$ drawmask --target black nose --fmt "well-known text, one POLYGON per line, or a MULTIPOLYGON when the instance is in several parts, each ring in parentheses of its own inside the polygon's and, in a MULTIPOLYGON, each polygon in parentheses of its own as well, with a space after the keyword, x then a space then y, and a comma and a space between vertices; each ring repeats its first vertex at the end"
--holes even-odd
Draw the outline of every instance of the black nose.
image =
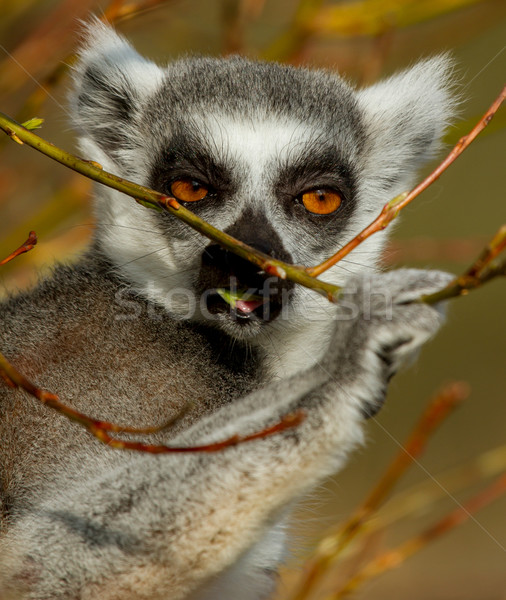
MULTIPOLYGON (((227 250, 216 243, 205 248, 202 257, 202 264, 203 268, 207 268, 214 269, 223 273, 228 276, 232 275, 245 281, 253 283, 255 279, 263 280, 261 271, 259 267, 247 260, 240 257, 234 253, 227 250)), ((246 240, 245 243, 262 252, 270 256, 274 257, 270 248, 265 245, 246 240)))
POLYGON ((244 211, 240 218, 232 225, 225 230, 226 233, 240 240, 258 250, 276 259, 289 263, 293 262, 291 256, 285 248, 281 239, 267 216, 261 212, 254 212, 251 208, 244 211))
MULTIPOLYGON (((262 289, 266 279, 270 277, 261 272, 259 267, 216 244, 211 244, 203 250, 199 284, 204 288, 230 287, 230 277, 235 278, 239 287, 262 289)), ((246 210, 240 218, 230 227, 225 232, 269 256, 289 263, 293 262, 290 253, 285 249, 279 236, 265 215, 246 210)), ((274 294, 281 292, 281 288, 291 289, 293 286, 292 282, 279 280, 274 283, 274 294)))

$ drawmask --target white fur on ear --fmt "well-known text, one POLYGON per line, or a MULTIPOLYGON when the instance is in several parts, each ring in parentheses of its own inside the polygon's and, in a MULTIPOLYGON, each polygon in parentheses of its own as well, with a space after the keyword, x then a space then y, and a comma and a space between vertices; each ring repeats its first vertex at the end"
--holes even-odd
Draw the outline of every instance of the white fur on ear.
POLYGON ((139 55, 125 39, 95 17, 84 26, 84 42, 78 54, 78 60, 73 70, 74 87, 70 95, 70 102, 75 125, 87 141, 92 141, 111 158, 118 158, 114 154, 128 147, 136 137, 134 129, 139 111, 142 107, 144 100, 157 89, 162 80, 163 72, 158 66, 139 55))
POLYGON ((449 55, 444 54, 420 62, 413 67, 365 89, 358 91, 357 95, 367 129, 366 161, 380 176, 380 185, 385 189, 402 190, 411 185, 417 168, 435 155, 441 144, 441 138, 447 125, 455 113, 457 102, 452 91, 451 77, 453 69, 453 61, 449 55))

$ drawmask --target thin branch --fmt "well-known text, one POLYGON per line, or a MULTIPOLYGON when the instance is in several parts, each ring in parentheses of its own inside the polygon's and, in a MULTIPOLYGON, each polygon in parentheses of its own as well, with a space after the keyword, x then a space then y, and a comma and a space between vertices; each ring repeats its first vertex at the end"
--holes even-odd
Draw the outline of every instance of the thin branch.
POLYGON ((0 261, 0 266, 2 266, 9 262, 18 256, 33 249, 33 248, 37 243, 37 237, 35 231, 30 231, 29 236, 25 242, 8 256, 0 261))
MULTIPOLYGON (((506 85, 501 93, 470 133, 462 138, 442 163, 423 181, 410 192, 405 192, 386 204, 378 218, 329 259, 314 267, 304 267, 285 263, 260 252, 214 227, 201 219, 183 206, 175 199, 107 172, 96 162, 82 160, 46 141, 17 123, 5 114, 0 113, 0 127, 6 134, 19 143, 25 143, 60 163, 98 182, 131 196, 142 205, 152 209, 169 212, 226 249, 255 264, 265 273, 283 279, 287 278, 316 291, 333 302, 337 301, 341 289, 337 286, 315 278, 320 274, 335 264, 371 235, 387 226, 403 208, 439 177, 444 170, 463 152, 490 121, 506 96, 506 85)), ((481 284, 502 273, 502 265, 494 265, 482 279, 481 284)))
POLYGON ((228 447, 270 436, 288 429, 296 427, 305 419, 305 413, 301 411, 286 415, 277 424, 246 436, 235 435, 221 441, 202 445, 184 447, 147 444, 122 440, 110 436, 108 432, 142 434, 157 432, 172 425, 186 414, 189 408, 189 404, 173 419, 159 427, 137 428, 119 425, 105 421, 94 419, 64 404, 57 395, 38 387, 13 367, 11 363, 0 353, 0 374, 5 382, 11 387, 23 389, 44 404, 70 420, 78 423, 85 428, 96 438, 110 447, 123 450, 131 450, 154 454, 182 453, 195 452, 216 452, 228 447))
POLYGON ((30 146, 54 160, 87 177, 132 197, 145 207, 161 211, 166 211, 180 219, 202 234, 229 250, 255 264, 268 275, 276 276, 282 279, 288 278, 316 291, 330 300, 335 301, 340 290, 338 286, 321 281, 307 274, 304 267, 288 264, 275 259, 255 249, 212 226, 184 207, 175 199, 107 172, 96 162, 83 160, 55 146, 22 126, 6 115, 0 112, 0 128, 8 135, 30 146))
POLYGON ((337 592, 328 596, 325 600, 340 600, 354 592, 365 582, 382 574, 387 571, 397 567, 412 555, 422 549, 430 543, 471 518, 475 513, 506 493, 506 474, 503 474, 490 485, 473 497, 466 503, 451 512, 442 519, 417 536, 394 549, 384 553, 368 564, 354 576, 337 592))
POLYGON ((146 434, 156 433, 172 425, 184 415, 188 411, 188 407, 185 406, 181 412, 175 418, 161 426, 142 428, 136 428, 114 424, 109 422, 93 419, 69 407, 62 403, 58 396, 38 387, 13 367, 13 366, 0 352, 0 372, 6 382, 10 387, 23 389, 44 404, 62 414, 71 420, 79 423, 85 427, 95 435, 97 431, 121 433, 146 434))
MULTIPOLYGON (((357 560, 368 546, 368 541, 372 538, 376 538, 395 524, 407 518, 413 519, 422 515, 428 515, 440 500, 447 497, 448 493, 454 495, 461 491, 485 482, 506 472, 506 444, 487 451, 458 466, 436 475, 438 485, 434 485, 434 480, 429 478, 395 495, 375 514, 373 519, 367 521, 359 535, 359 544, 350 551, 353 561, 357 566, 352 572, 358 571, 359 565, 365 562, 357 560)), ((347 565, 346 571, 351 572, 347 565)))
POLYGON ((382 476, 373 488, 364 502, 340 528, 337 533, 326 536, 317 547, 314 557, 309 561, 303 578, 294 595, 292 600, 305 600, 324 574, 344 549, 357 535, 363 528, 366 522, 390 494, 394 486, 407 469, 424 450, 429 439, 436 429, 448 416, 469 394, 468 385, 462 382, 455 382, 448 385, 431 400, 407 439, 382 476))
POLYGON ((506 85, 486 112, 468 135, 462 137, 445 159, 438 165, 434 171, 419 184, 409 192, 404 192, 393 199, 386 204, 379 215, 375 220, 330 258, 316 266, 307 268, 307 272, 313 276, 318 276, 341 260, 360 244, 373 234, 386 228, 393 219, 397 217, 400 211, 429 186, 454 162, 488 124, 506 98, 506 85))
MULTIPOLYGON (((140 428, 120 425, 105 421, 94 419, 64 404, 57 395, 38 387, 22 374, 0 353, 0 378, 10 387, 23 389, 42 403, 70 420, 78 423, 88 430, 91 434, 104 443, 113 448, 125 450, 132 450, 154 454, 194 452, 216 452, 228 447, 266 437, 299 425, 305 419, 305 413, 301 411, 286 415, 276 424, 261 431, 245 436, 235 435, 222 441, 199 446, 181 447, 147 444, 122 440, 110 436, 107 432, 139 434, 149 434, 156 433, 173 425, 185 416, 193 404, 188 402, 175 417, 159 426, 140 428)), ((32 249, 37 244, 37 237, 34 231, 31 231, 27 240, 16 250, 0 262, 0 266, 5 264, 19 255, 32 249)))
POLYGON ((434 481, 429 478, 397 494, 386 503, 379 513, 375 515, 374 521, 368 523, 368 530, 380 527, 384 529, 405 518, 422 514, 428 514, 435 504, 449 493, 454 495, 458 492, 496 476, 506 471, 506 443, 485 452, 457 466, 437 474, 436 478, 439 485, 434 486, 434 481))
POLYGON ((502 251, 506 249, 506 224, 504 224, 498 231, 492 239, 487 245, 473 265, 469 268, 465 274, 466 277, 477 277, 491 261, 499 255, 502 251))
POLYGON ((358 524, 362 522, 378 508, 389 495, 395 485, 407 469, 425 450, 427 443, 436 430, 469 395, 470 391, 469 385, 464 382, 454 382, 447 385, 432 399, 407 439, 363 504, 356 517, 351 519, 342 531, 351 531, 356 527, 350 524, 352 520, 358 524))
POLYGON ((471 290, 481 286, 492 279, 501 276, 506 276, 506 257, 500 261, 491 262, 506 249, 506 223, 498 231, 492 239, 482 251, 474 263, 461 275, 452 281, 444 288, 434 293, 422 296, 418 301, 429 304, 433 304, 445 300, 467 294, 471 290))

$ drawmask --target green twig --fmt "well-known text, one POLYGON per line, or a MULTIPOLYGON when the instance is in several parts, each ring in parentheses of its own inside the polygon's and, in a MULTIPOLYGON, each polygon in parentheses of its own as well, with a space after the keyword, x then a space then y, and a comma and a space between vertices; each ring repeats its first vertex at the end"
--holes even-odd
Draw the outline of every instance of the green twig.
MULTIPOLYGON (((374 221, 334 255, 319 265, 312 267, 291 265, 275 259, 251 247, 214 227, 187 209, 175 199, 107 172, 97 162, 83 160, 55 146, 0 112, 0 128, 12 139, 19 144, 25 143, 51 158, 89 178, 128 195, 147 208, 168 212, 226 249, 255 264, 266 274, 293 281, 313 290, 326 297, 332 302, 336 302, 340 291, 340 286, 318 280, 317 276, 336 263, 369 236, 387 226, 409 202, 434 181, 476 137, 490 121, 506 96, 506 86, 484 116, 469 135, 464 137, 441 164, 421 183, 409 193, 404 192, 386 204, 382 212, 374 221)), ((491 263, 493 259, 503 251, 506 245, 506 226, 503 226, 469 269, 441 291, 422 297, 419 301, 431 304, 462 295, 496 277, 506 274, 506 261, 491 263)))
POLYGON ((335 302, 341 289, 337 286, 317 279, 306 273, 305 268, 276 260, 219 230, 200 218, 180 204, 177 200, 145 187, 104 171, 98 163, 81 159, 44 140, 6 115, 0 112, 0 128, 10 137, 18 143, 24 143, 75 171, 80 173, 91 179, 134 198, 138 202, 147 208, 166 211, 185 222, 193 228, 230 251, 255 264, 266 273, 283 279, 287 278, 313 290, 335 302))

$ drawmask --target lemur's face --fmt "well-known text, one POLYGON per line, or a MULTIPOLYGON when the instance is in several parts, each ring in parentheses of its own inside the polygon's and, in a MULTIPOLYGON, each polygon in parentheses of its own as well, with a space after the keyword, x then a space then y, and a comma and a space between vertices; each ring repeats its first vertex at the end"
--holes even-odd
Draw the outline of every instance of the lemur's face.
MULTIPOLYGON (((77 122, 85 132, 80 142, 86 157, 101 162, 104 168, 172 196, 214 226, 269 255, 289 263, 313 265, 327 258, 372 220, 383 204, 408 185, 415 165, 433 150, 441 123, 433 121, 421 95, 425 89, 434 101, 438 93, 430 89, 433 67, 429 65, 358 93, 334 74, 242 59, 189 59, 175 62, 164 70, 141 58, 125 41, 108 28, 95 24, 77 67, 73 106, 77 122)), ((101 188, 97 202, 99 243, 134 289, 163 307, 175 317, 211 322, 235 338, 248 339, 281 324, 295 328, 303 320, 319 318, 328 313, 328 303, 310 290, 265 275, 255 266, 214 244, 169 214, 144 209, 119 193, 101 188)), ((349 274, 376 267, 382 242, 377 235, 323 277, 340 285, 349 274)))
MULTIPOLYGON (((142 116, 142 128, 152 141, 153 156, 149 163, 147 185, 165 194, 175 196, 182 204, 221 230, 265 253, 288 263, 314 265, 328 257, 351 235, 356 203, 356 181, 360 169, 358 156, 363 143, 363 129, 353 93, 343 84, 339 104, 330 101, 329 90, 320 90, 308 71, 307 81, 300 81, 300 72, 275 65, 261 65, 234 60, 227 63, 205 60, 187 62, 182 73, 180 66, 170 67, 164 82, 146 104, 142 116), (304 86, 301 97, 294 97, 293 90, 296 84, 304 86)), ((252 264, 204 238, 168 214, 157 214, 156 223, 170 252, 171 269, 186 290, 191 290, 195 304, 193 318, 216 324, 234 337, 250 338, 275 321, 293 321, 295 309, 302 313, 308 302, 308 291, 296 288, 292 282, 267 275, 252 264)))
MULTIPOLYGON (((176 127, 169 123, 150 169, 148 183, 150 187, 177 198, 183 205, 228 234, 273 257, 289 263, 315 265, 334 251, 349 227, 355 204, 355 185, 351 158, 340 151, 327 132, 302 121, 280 115, 275 118, 259 111, 246 115, 221 113, 212 107, 207 114, 194 112, 189 120, 180 114, 176 127)), ((195 318, 212 322, 233 336, 243 338, 253 336, 272 321, 292 318, 294 309, 306 295, 304 291, 296 290, 292 282, 267 275, 252 264, 193 232, 169 214, 157 214, 157 226, 171 250, 171 270, 185 280, 184 287, 192 290, 196 303, 195 318)), ((160 103, 157 99, 152 104, 155 115, 160 111, 160 103)), ((148 112, 150 123, 160 123, 160 119, 148 112)))

